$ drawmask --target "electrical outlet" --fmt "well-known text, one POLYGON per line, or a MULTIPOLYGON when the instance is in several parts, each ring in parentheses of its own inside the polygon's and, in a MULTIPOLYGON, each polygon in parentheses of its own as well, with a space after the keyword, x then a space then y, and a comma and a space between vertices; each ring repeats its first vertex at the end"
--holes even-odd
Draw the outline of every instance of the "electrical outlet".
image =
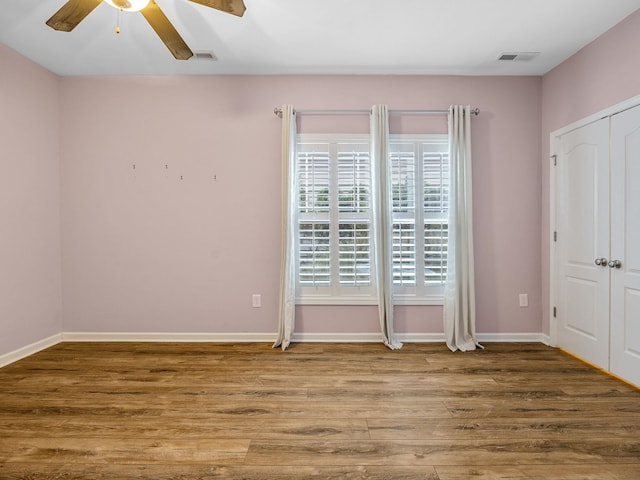
POLYGON ((519 294, 519 306, 522 307, 528 307, 528 294, 524 293, 525 294, 519 294))
POLYGON ((252 304, 253 308, 257 308, 261 307, 261 295, 259 294, 253 294, 252 297, 252 304))

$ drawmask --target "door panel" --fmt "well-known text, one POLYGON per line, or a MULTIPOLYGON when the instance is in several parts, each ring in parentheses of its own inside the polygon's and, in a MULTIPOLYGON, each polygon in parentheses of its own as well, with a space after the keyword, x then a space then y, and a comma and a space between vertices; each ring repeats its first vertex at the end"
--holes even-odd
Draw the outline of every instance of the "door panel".
POLYGON ((612 143, 611 252, 612 260, 620 260, 620 268, 611 268, 611 371, 616 374, 640 386, 640 106, 612 116, 612 143))
POLYGON ((595 265, 595 259, 608 258, 609 243, 609 119, 603 119, 561 136, 558 163, 558 201, 557 230, 558 234, 557 255, 559 277, 558 281, 559 291, 557 308, 559 345, 578 356, 602 368, 609 368, 609 267, 595 265))
POLYGON ((596 319, 598 292, 598 282, 582 278, 571 277, 567 275, 565 280, 566 282, 566 305, 573 307, 566 319, 565 328, 571 330, 573 335, 582 335, 593 341, 597 341, 597 319, 596 319))

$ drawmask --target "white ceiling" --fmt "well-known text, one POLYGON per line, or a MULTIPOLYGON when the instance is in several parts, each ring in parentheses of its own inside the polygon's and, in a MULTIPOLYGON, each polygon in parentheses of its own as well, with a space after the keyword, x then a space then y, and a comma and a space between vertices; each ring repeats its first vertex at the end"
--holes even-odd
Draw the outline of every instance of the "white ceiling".
POLYGON ((2 0, 0 19, 0 41, 58 75, 197 74, 445 74, 468 75, 541 75, 547 72, 640 7, 640 0, 245 0, 247 11, 241 19, 185 0, 157 0, 158 4, 193 51, 214 52, 218 60, 175 60, 140 13, 121 13, 121 34, 115 35, 116 9, 102 3, 71 32, 57 32, 45 25, 45 21, 63 5, 66 0, 2 0), (505 62, 496 60, 503 52, 540 52, 530 61, 505 62))

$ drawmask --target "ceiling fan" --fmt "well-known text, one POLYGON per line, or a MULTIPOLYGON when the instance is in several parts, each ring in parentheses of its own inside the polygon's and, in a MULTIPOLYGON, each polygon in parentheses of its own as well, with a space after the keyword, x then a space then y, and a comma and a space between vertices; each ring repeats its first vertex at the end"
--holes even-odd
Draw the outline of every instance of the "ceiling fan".
MULTIPOLYGON (((69 0, 45 23, 52 28, 59 31, 70 32, 103 1, 122 11, 140 11, 144 17, 176 59, 185 60, 193 56, 192 52, 175 28, 154 0, 69 0)), ((243 0, 190 0, 192 2, 241 17, 246 9, 243 0)))

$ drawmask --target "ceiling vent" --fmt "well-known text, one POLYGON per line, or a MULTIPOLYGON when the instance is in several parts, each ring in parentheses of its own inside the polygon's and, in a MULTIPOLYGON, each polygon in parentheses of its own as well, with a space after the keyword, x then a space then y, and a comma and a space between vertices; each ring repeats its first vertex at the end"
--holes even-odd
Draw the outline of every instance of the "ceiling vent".
POLYGON ((503 53, 497 60, 504 61, 530 61, 535 58, 541 54, 538 52, 511 52, 507 53, 503 53))
POLYGON ((213 52, 209 51, 194 51, 191 60, 206 61, 217 61, 218 59, 213 52))

